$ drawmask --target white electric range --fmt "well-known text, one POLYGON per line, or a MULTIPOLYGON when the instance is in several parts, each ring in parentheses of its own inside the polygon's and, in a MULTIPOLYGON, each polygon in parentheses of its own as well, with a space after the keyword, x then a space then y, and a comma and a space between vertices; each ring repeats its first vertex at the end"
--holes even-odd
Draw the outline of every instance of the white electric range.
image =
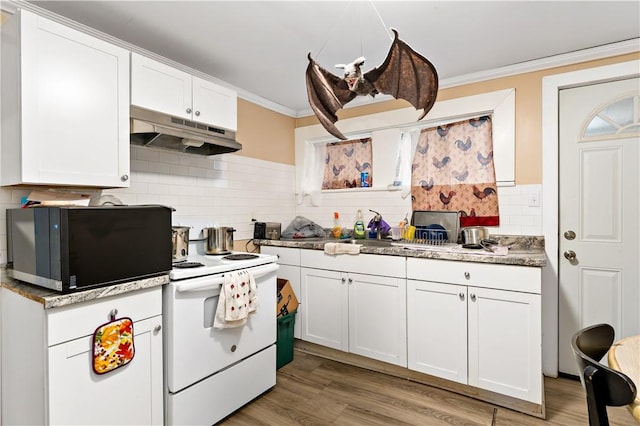
POLYGON ((183 265, 175 264, 170 274, 170 282, 163 290, 163 306, 165 374, 165 424, 170 425, 199 424, 214 424, 274 386, 276 381, 276 288, 277 256, 236 252, 226 255, 205 255, 200 248, 202 241, 190 243, 189 256, 183 265), (237 328, 214 329, 213 324, 218 298, 225 273, 246 268, 253 276, 258 288, 258 309, 250 315, 246 324, 237 328))

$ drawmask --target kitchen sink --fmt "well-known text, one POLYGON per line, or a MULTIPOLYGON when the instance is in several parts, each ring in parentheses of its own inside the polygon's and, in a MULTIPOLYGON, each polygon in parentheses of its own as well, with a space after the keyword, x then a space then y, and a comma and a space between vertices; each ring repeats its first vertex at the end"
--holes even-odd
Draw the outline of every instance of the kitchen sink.
POLYGON ((390 247, 392 242, 392 240, 384 239, 350 239, 352 240, 347 240, 348 243, 357 244, 364 245, 362 246, 379 247, 390 247))

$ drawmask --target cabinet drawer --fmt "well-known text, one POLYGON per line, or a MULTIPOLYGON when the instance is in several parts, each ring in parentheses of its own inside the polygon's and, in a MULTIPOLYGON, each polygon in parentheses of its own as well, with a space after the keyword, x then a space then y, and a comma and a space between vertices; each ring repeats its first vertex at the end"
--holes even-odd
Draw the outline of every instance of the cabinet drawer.
POLYGON ((109 321, 111 311, 117 309, 116 318, 130 317, 134 322, 162 314, 162 287, 155 287, 149 289, 141 290, 130 293, 52 309, 47 311, 48 331, 47 347, 53 345, 92 334, 97 327, 109 321))
POLYGON ((339 271, 346 271, 354 273, 404 278, 406 269, 406 258, 398 256, 385 256, 370 254, 365 254, 351 255, 347 254, 334 256, 325 254, 324 251, 316 250, 301 250, 301 265, 304 267, 321 269, 339 271))
POLYGON ((300 266, 300 249, 296 248, 281 247, 267 246, 263 246, 259 249, 261 253, 272 255, 278 255, 278 264, 285 265, 300 266))
POLYGON ((491 288, 541 294, 541 268, 507 265, 425 259, 407 258, 407 278, 425 281, 439 282, 474 286, 486 288, 491 288))

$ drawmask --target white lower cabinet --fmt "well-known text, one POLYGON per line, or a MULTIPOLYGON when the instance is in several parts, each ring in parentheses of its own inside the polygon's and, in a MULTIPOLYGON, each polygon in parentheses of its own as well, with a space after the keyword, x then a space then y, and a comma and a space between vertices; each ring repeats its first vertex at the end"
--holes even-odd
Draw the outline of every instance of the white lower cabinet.
POLYGON ((421 259, 407 259, 408 367, 414 370, 539 404, 542 404, 543 382, 541 362, 541 321, 540 268, 421 259))
POLYGON ((467 384, 467 287, 422 281, 407 280, 408 346, 408 368, 461 383, 467 384))
POLYGON ((302 300, 304 307, 302 322, 302 339, 307 341, 405 367, 407 363, 406 340, 406 288, 404 276, 405 258, 387 256, 389 257, 362 254, 358 256, 329 256, 320 251, 302 250, 301 263, 305 266, 314 266, 301 268, 302 300), (360 273, 364 271, 383 271, 390 276, 384 276, 360 273))
POLYGON ((2 335, 2 369, 3 373, 2 424, 34 424, 85 425, 89 424, 122 425, 142 425, 163 424, 162 288, 149 289, 63 307, 44 310, 43 305, 3 288, 2 335), (98 376, 92 369, 92 339, 94 329, 109 321, 111 313, 117 311, 116 318, 130 317, 133 321, 135 355, 130 363, 113 371, 98 376))

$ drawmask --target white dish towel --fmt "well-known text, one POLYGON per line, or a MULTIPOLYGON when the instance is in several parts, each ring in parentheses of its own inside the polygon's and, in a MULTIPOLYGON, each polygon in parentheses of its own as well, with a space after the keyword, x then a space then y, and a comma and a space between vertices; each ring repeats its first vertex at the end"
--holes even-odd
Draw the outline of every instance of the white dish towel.
POLYGON ((245 324, 250 313, 255 312, 258 306, 258 300, 257 287, 254 278, 251 273, 246 270, 241 270, 224 273, 224 282, 222 285, 215 314, 213 327, 217 329, 232 328, 241 326, 245 324))
POLYGON ((329 255, 348 254, 360 254, 360 244, 342 243, 325 243, 324 248, 324 252, 329 255))

